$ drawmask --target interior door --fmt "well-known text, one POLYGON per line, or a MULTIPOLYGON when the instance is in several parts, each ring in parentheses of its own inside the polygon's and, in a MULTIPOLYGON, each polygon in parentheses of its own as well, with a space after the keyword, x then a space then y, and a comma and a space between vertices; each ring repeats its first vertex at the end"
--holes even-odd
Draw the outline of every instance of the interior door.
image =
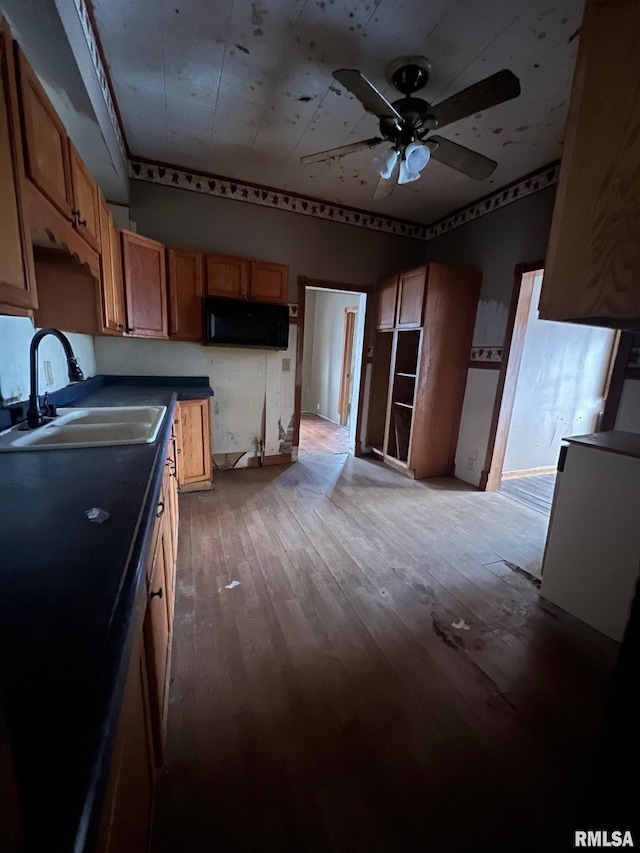
POLYGON ((351 398, 353 367, 353 350, 357 312, 357 308, 345 308, 345 314, 344 335, 341 374, 339 390, 338 412, 341 426, 346 425, 349 419, 349 411, 351 398))

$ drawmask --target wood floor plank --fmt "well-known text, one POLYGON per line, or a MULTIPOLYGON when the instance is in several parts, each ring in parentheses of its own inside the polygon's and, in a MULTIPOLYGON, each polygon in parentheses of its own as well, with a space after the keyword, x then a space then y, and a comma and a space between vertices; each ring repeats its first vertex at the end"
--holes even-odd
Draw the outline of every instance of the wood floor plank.
POLYGON ((515 568, 539 570, 547 525, 541 513, 500 494, 481 494, 453 480, 417 483, 381 465, 334 452, 325 444, 290 467, 220 472, 215 491, 182 495, 175 632, 165 768, 158 785, 152 853, 187 850, 307 852, 404 851, 549 851, 558 849, 580 790, 615 658, 616 645, 542 601, 532 578, 515 568))

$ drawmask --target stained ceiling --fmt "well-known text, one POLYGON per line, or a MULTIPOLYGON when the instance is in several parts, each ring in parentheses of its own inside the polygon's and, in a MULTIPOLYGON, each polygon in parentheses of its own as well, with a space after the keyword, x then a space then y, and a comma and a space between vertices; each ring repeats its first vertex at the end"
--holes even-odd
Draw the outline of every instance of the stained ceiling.
POLYGON ((562 156, 563 134, 584 0, 215 0, 93 0, 96 21, 132 155, 261 184, 427 224, 562 156), (440 134, 499 161, 493 177, 478 183, 432 160, 418 182, 397 188, 389 198, 373 200, 377 177, 369 149, 328 163, 303 166, 299 157, 376 135, 379 122, 331 77, 332 69, 359 68, 390 101, 400 96, 386 80, 385 68, 393 59, 408 54, 427 55, 434 69, 427 87, 418 94, 433 104, 506 66, 520 78, 523 93, 517 99, 450 125, 440 134))

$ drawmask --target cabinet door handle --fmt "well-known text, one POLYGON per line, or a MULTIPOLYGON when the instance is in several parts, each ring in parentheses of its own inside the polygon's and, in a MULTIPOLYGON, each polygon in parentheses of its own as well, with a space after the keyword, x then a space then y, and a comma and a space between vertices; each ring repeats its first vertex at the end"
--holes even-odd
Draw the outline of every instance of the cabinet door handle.
POLYGON ((123 328, 123 324, 121 323, 117 323, 116 326, 118 329, 122 329, 123 328))
POLYGON ((165 509, 165 505, 163 501, 160 501, 158 505, 158 510, 156 513, 156 518, 159 519, 164 513, 165 509))
POLYGON ((149 597, 151 599, 156 596, 158 596, 161 600, 163 597, 163 589, 162 586, 159 590, 155 592, 151 591, 149 597))
POLYGON ((179 447, 176 451, 177 454, 180 454, 182 451, 179 447))

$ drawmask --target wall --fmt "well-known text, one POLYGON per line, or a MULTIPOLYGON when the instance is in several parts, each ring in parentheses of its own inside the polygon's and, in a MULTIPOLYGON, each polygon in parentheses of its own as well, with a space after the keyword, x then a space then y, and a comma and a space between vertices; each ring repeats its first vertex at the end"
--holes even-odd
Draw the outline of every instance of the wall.
POLYGON ((597 428, 598 417, 604 407, 603 392, 607 377, 615 333, 608 329, 540 320, 538 314, 542 275, 534 278, 532 296, 503 470, 509 472, 556 466, 561 440, 565 436, 591 433, 597 428))
MULTIPOLYGON (((473 346, 497 347, 503 344, 516 264, 534 262, 545 256, 556 188, 549 188, 479 218, 428 242, 425 251, 426 261, 474 268, 483 271, 483 281, 473 340, 473 346)), ((467 384, 455 466, 456 477, 478 486, 485 459, 497 383, 497 371, 472 368, 468 372, 467 384)))
MULTIPOLYGON (((297 303, 297 275, 361 284, 371 284, 384 275, 422 263, 425 245, 420 241, 237 202, 204 195, 180 189, 133 181, 131 185, 131 217, 139 232, 167 244, 286 263, 290 267, 289 300, 297 303)), ((227 454, 231 459, 255 452, 255 439, 264 433, 268 439, 267 453, 278 453, 287 440, 292 425, 295 373, 295 325, 291 342, 288 353, 204 347, 196 344, 96 338, 96 356, 100 372, 153 373, 207 375, 215 393, 212 424, 214 454, 227 454), (290 359, 290 372, 282 371, 282 357, 290 359)), ((242 458, 238 465, 246 464, 247 458, 242 458)))
POLYGON ((640 433, 640 383, 639 379, 627 378, 624 383, 623 390, 614 429, 630 432, 640 433))
MULTIPOLYGON (((344 341, 345 308, 356 307, 358 311, 358 320, 362 320, 364 312, 361 303, 365 298, 359 294, 336 292, 325 290, 308 288, 306 293, 305 308, 305 341, 303 365, 302 410, 314 413, 335 423, 340 423, 338 408, 344 341), (310 304, 306 303, 311 295, 310 304)), ((356 342, 354 334, 354 352, 356 342)))
MULTIPOLYGON (((29 346, 35 330, 33 321, 27 318, 0 316, 0 404, 5 405, 29 399, 29 346)), ((68 384, 67 364, 63 349, 59 342, 50 335, 41 341, 38 352, 39 374, 39 392, 58 390, 68 384), (53 381, 48 385, 44 364, 45 360, 51 363, 53 381)), ((86 379, 96 374, 96 366, 94 342, 92 336, 68 333, 68 337, 86 379)))

